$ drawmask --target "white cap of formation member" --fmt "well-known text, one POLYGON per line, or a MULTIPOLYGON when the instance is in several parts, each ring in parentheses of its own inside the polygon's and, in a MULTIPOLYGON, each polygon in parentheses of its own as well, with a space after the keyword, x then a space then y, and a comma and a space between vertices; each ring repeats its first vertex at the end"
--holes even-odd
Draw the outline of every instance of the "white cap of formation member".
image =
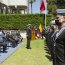
POLYGON ((65 16, 65 9, 57 9, 57 15, 60 15, 65 16))
POLYGON ((64 15, 65 17, 65 9, 57 9, 57 15, 59 18, 60 22, 64 21, 63 20, 64 15))

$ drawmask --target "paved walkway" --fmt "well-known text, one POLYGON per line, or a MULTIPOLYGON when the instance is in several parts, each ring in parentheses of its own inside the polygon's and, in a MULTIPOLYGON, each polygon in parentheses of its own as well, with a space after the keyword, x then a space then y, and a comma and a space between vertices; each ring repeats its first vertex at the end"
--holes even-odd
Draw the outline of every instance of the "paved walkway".
POLYGON ((12 47, 8 47, 7 51, 6 49, 7 52, 3 53, 0 53, 0 64, 4 61, 12 54, 24 43, 22 42, 20 43, 19 43, 17 47, 13 48, 12 47))
POLYGON ((26 38, 26 32, 21 32, 20 35, 24 38, 26 38))

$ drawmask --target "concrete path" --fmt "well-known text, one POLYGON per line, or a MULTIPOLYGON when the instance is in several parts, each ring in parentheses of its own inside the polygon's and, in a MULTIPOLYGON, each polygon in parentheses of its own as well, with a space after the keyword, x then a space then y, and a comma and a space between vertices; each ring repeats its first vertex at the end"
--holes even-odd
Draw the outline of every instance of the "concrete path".
POLYGON ((7 47, 9 48, 5 51, 8 51, 4 53, 0 53, 0 64, 3 62, 12 54, 21 46, 22 46, 23 42, 22 42, 20 43, 19 43, 17 47, 13 48, 11 47, 7 47))

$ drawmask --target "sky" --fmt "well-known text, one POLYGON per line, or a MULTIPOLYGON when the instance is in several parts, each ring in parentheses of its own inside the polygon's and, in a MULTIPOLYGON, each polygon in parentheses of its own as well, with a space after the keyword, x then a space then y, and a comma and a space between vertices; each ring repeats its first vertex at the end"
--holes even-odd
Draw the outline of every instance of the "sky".
MULTIPOLYGON (((32 8, 33 12, 32 10, 33 14, 38 13, 40 13, 40 8, 41 0, 35 0, 37 1, 33 3, 32 7, 33 9, 32 8)), ((43 13, 47 13, 47 9, 46 11, 42 12, 43 13)))
POLYGON ((34 2, 33 5, 33 13, 40 13, 40 1, 42 0, 36 0, 35 4, 34 2))

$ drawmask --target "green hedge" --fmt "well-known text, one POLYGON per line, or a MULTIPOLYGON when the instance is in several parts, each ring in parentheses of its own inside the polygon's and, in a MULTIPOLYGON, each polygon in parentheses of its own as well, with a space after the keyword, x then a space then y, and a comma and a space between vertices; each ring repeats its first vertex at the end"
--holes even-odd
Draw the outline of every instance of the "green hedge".
MULTIPOLYGON (((38 27, 40 23, 43 25, 44 25, 44 14, 23 14, 25 15, 17 14, 0 14, 0 28, 3 29, 10 30, 14 29, 25 30, 27 26, 27 24, 32 24, 32 25, 36 24, 38 27)), ((48 25, 51 19, 51 15, 47 15, 47 23, 48 25)))

